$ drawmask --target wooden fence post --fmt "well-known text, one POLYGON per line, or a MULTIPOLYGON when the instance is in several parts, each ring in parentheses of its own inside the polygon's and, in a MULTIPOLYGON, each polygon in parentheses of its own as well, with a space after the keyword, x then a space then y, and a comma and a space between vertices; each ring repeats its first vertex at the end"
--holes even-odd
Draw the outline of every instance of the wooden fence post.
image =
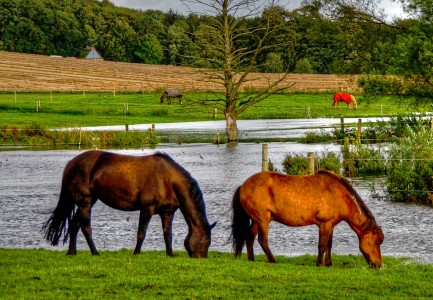
POLYGON ((262 172, 267 171, 268 171, 268 145, 266 144, 262 144, 262 172))
POLYGON ((315 163, 315 157, 313 152, 309 152, 307 156, 309 164, 308 169, 308 175, 312 175, 315 174, 315 167, 314 169, 315 163))
POLYGON ((341 117, 340 120, 341 133, 344 133, 345 128, 344 123, 344 117, 341 117))
POLYGON ((151 138, 155 138, 155 124, 152 124, 151 127, 151 132, 150 135, 151 133, 151 138))
POLYGON ((362 123, 362 119, 358 119, 357 137, 357 142, 360 143, 361 139, 362 123))

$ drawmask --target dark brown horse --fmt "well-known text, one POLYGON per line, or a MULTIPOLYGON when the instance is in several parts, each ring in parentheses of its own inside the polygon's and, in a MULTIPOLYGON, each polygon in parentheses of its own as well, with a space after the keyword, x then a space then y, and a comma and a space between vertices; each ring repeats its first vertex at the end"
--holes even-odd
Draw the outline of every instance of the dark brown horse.
POLYGON ((140 210, 140 214, 136 245, 134 254, 139 254, 146 234, 147 227, 151 218, 155 214, 159 214, 161 218, 167 255, 172 256, 172 223, 175 212, 179 207, 187 223, 189 232, 184 241, 184 245, 190 257, 207 257, 208 249, 211 242, 211 230, 215 224, 209 225, 206 215, 203 197, 197 182, 189 173, 166 154, 159 153, 147 156, 129 156, 100 151, 88 151, 77 156, 68 163, 64 170, 61 191, 57 206, 49 219, 43 227, 46 239, 53 245, 57 245, 63 233, 63 244, 70 238, 68 255, 76 255, 76 247, 77 235, 80 228, 84 234, 92 254, 99 254, 92 239, 91 218, 91 209, 98 199, 107 205, 113 208, 126 211, 133 211, 140 210), (66 231, 66 223, 70 224, 66 231))
POLYGON ((258 241, 270 262, 276 262, 268 246, 268 230, 270 221, 276 221, 289 226, 302 226, 316 224, 319 228, 319 236, 318 255, 316 263, 319 267, 323 265, 323 255, 325 254, 325 266, 332 266, 331 253, 333 231, 334 227, 342 221, 346 221, 359 238, 359 247, 370 266, 380 268, 382 261, 380 246, 384 239, 383 232, 376 222, 372 214, 360 197, 346 179, 328 171, 321 170, 315 175, 303 176, 285 175, 273 172, 264 172, 255 174, 245 181, 235 192, 232 203, 233 213, 232 233, 233 245, 236 257, 240 257, 245 241, 247 245, 248 260, 254 260, 253 245, 258 233, 258 241))

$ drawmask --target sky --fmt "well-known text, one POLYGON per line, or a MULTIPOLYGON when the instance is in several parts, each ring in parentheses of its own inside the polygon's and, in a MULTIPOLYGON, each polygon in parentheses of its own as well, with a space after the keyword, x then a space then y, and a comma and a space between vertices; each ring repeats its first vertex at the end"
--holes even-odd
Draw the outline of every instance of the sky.
MULTIPOLYGON (((109 0, 117 6, 121 6, 131 8, 145 10, 151 9, 156 10, 160 10, 166 12, 170 9, 181 14, 185 14, 186 15, 190 10, 178 0, 109 0)), ((399 2, 394 2, 391 0, 381 0, 381 7, 384 8, 386 14, 390 20, 394 17, 404 17, 403 11, 399 2)), ((302 0, 289 0, 285 1, 280 1, 279 3, 284 6, 288 9, 294 9, 300 6, 302 0)), ((200 10, 191 7, 192 11, 199 12, 200 10)))

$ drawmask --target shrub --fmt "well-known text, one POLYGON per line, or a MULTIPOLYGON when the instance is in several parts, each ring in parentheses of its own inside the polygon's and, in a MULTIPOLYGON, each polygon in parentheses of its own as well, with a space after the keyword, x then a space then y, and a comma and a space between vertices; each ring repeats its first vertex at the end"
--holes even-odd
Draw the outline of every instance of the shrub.
POLYGON ((297 175, 306 175, 308 171, 308 158, 298 154, 289 154, 291 153, 287 154, 283 161, 282 166, 283 164, 283 170, 286 174, 297 175))
POLYGON ((419 126, 415 128, 406 125, 406 131, 408 136, 403 138, 398 142, 392 145, 389 154, 386 181, 386 193, 392 200, 406 202, 425 203, 429 203, 429 197, 433 188, 433 139, 430 131, 424 126, 419 126))
POLYGON ((313 74, 314 72, 312 66, 310 62, 307 58, 303 58, 296 62, 294 73, 303 74, 313 74))
MULTIPOLYGON (((307 175, 308 173, 309 162, 307 157, 297 154, 293 154, 288 153, 283 161, 283 170, 286 174, 297 175, 307 175)), ((324 169, 332 171, 338 174, 340 174, 341 165, 339 156, 332 152, 326 152, 316 156, 315 173, 320 169, 324 169)))
POLYGON ((358 79, 358 86, 363 88, 365 95, 402 95, 404 88, 401 80, 395 77, 373 76, 365 76, 358 79))
POLYGON ((343 175, 345 176, 354 177, 364 175, 382 175, 386 173, 387 163, 385 158, 381 151, 380 147, 375 149, 372 145, 367 145, 356 143, 350 147, 351 146, 343 146, 343 175))

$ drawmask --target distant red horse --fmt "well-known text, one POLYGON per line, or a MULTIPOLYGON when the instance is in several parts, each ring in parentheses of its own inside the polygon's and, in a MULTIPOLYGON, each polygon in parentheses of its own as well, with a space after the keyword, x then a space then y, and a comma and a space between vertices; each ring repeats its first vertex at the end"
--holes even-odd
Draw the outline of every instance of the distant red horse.
POLYGON ((337 106, 337 104, 340 109, 339 102, 343 102, 347 103, 348 107, 349 110, 350 108, 350 104, 352 104, 354 109, 356 110, 357 108, 357 103, 355 98, 353 95, 346 93, 335 93, 333 97, 333 105, 335 109, 337 106))

